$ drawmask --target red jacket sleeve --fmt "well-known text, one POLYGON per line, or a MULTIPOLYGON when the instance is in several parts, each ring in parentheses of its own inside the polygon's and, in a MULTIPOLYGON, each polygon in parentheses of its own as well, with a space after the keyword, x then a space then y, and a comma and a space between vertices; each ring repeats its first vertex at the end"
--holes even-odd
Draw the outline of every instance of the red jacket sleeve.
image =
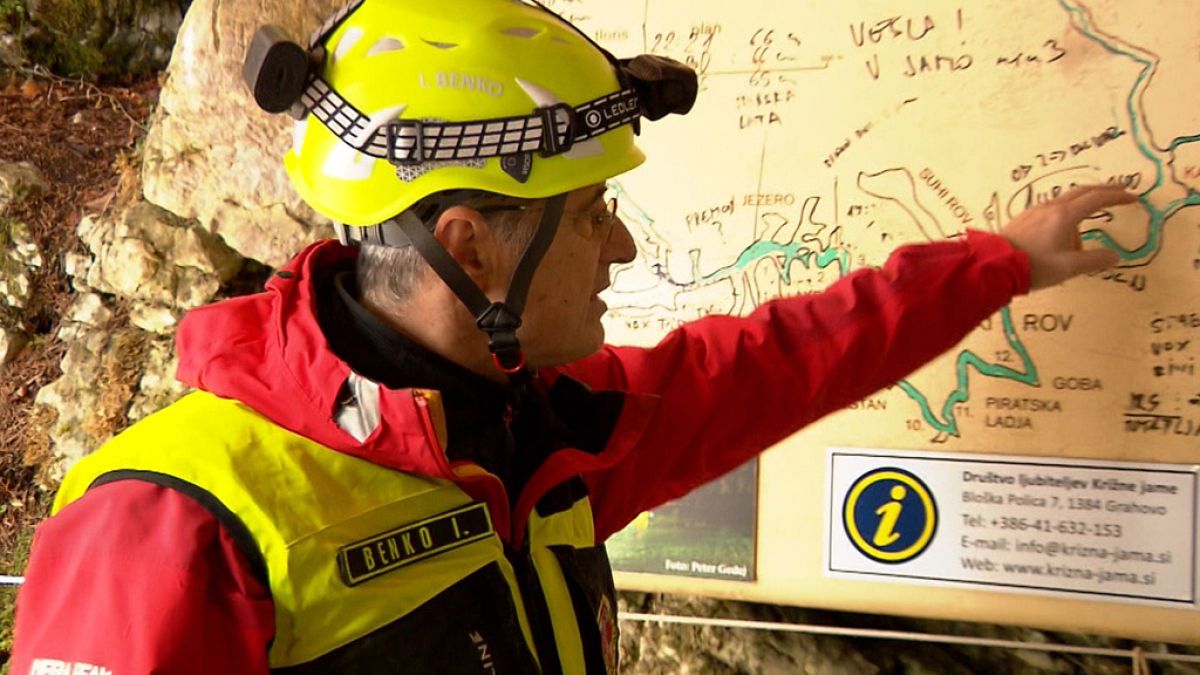
POLYGON ((243 675, 268 673, 267 650, 274 631, 273 607, 267 591, 254 575, 244 555, 214 517, 197 502, 180 492, 140 481, 128 480, 98 486, 38 527, 25 582, 18 595, 11 672, 16 675, 38 672, 107 672, 124 675, 157 673, 243 675))
POLYGON ((734 468, 809 423, 899 380, 957 343, 983 320, 1029 288, 1028 258, 998 235, 972 231, 966 239, 908 246, 896 250, 882 269, 863 269, 847 276, 822 293, 781 299, 763 305, 747 317, 710 317, 679 327, 653 348, 607 348, 563 370, 597 389, 617 389, 661 395, 660 409, 636 448, 614 467, 588 476, 599 542, 623 527, 640 512, 680 496, 734 468))

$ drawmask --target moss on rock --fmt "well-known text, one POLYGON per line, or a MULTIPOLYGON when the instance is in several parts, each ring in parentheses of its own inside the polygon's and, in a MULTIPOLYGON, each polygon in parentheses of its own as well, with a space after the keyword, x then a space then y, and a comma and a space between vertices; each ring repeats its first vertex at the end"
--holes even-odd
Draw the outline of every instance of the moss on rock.
POLYGON ((19 33, 26 58, 59 74, 72 77, 94 78, 102 76, 141 75, 164 67, 187 4, 186 0, 0 0, 0 21, 4 21, 4 7, 11 7, 9 23, 24 22, 24 27, 19 33))

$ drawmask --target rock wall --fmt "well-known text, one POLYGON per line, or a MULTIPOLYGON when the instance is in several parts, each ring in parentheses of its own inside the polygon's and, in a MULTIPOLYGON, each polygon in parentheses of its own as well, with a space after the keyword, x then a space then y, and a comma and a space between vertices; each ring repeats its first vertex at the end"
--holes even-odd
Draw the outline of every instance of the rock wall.
MULTIPOLYGON (((46 475, 52 480, 122 427, 180 396, 184 390, 173 378, 172 338, 176 323, 185 311, 238 291, 240 273, 256 279, 256 270, 280 265, 329 227, 296 197, 288 185, 280 160, 290 142, 289 119, 263 114, 249 98, 239 72, 247 43, 261 23, 277 23, 303 40, 337 4, 331 0, 313 1, 304 12, 285 2, 223 2, 210 0, 193 4, 181 25, 156 111, 143 146, 143 198, 122 209, 84 217, 76 229, 87 252, 66 256, 66 271, 79 294, 56 336, 68 345, 61 378, 37 392, 37 404, 49 413, 53 455, 46 463, 46 475)), ((36 176, 10 168, 12 189, 39 189, 36 176)), ((0 290, 21 288, 21 274, 0 274, 0 290)), ((5 333, 4 345, 18 346, 24 336, 5 333)))
POLYGON ((27 225, 19 221, 8 220, 3 217, 10 205, 32 192, 47 189, 47 183, 32 164, 0 162, 0 251, 4 252, 0 260, 0 368, 12 360, 30 339, 21 328, 20 313, 29 297, 29 278, 31 273, 43 264, 42 258, 30 235, 27 225))
POLYGON ((69 255, 65 264, 78 294, 56 336, 69 345, 61 366, 62 377, 38 391, 36 402, 55 411, 56 422, 52 428, 55 455, 49 475, 58 476, 111 433, 178 397, 185 390, 173 378, 172 340, 174 327, 185 311, 208 303, 241 268, 243 259, 213 234, 148 202, 138 202, 114 217, 85 217, 78 226, 79 237, 89 249, 86 255, 69 255), (123 322, 115 322, 114 306, 119 302, 124 311, 123 322))
POLYGON ((260 3, 205 0, 195 4, 183 23, 150 132, 145 143, 144 180, 146 199, 182 217, 197 219, 206 230, 220 235, 229 245, 243 255, 275 267, 283 263, 306 242, 325 234, 328 222, 319 217, 298 198, 288 184, 280 160, 291 143, 291 118, 265 114, 252 101, 240 74, 247 44, 261 24, 276 24, 305 45, 311 32, 340 4, 334 0, 309 0, 300 3, 269 0, 260 3))

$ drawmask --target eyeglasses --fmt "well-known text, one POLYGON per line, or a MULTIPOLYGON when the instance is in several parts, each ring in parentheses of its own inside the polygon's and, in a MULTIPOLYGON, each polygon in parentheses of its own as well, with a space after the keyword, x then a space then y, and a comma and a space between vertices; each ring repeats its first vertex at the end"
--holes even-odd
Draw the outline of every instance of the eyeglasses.
POLYGON ((613 196, 605 201, 605 211, 594 213, 592 216, 594 226, 598 228, 606 228, 611 231, 619 219, 618 212, 619 205, 617 197, 613 196))
POLYGON ((482 214, 498 212, 521 211, 526 211, 537 204, 525 203, 492 204, 490 205, 478 205, 472 206, 475 210, 482 214))
MULTIPOLYGON (((591 222, 594 231, 606 231, 606 237, 612 230, 619 219, 618 212, 619 205, 617 197, 613 196, 604 201, 605 210, 591 213, 591 222)), ((527 202, 516 204, 500 204, 475 206, 475 209, 481 213, 516 211, 524 211, 536 206, 540 206, 540 202, 527 202)))

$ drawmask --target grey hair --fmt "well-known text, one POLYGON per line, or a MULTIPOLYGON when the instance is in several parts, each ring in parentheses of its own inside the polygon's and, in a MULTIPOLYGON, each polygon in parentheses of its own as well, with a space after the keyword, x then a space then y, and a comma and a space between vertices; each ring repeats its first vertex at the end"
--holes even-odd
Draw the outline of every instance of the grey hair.
MULTIPOLYGON (((407 299, 428 269, 426 262, 413 246, 394 247, 363 243, 355 266, 358 287, 363 298, 380 307, 395 307, 407 299)), ((423 200, 410 208, 432 228, 441 212, 453 205, 462 205, 480 209, 485 201, 488 205, 523 206, 530 200, 509 199, 505 202, 496 202, 502 196, 483 192, 475 192, 468 196, 455 199, 448 204, 442 199, 436 199, 433 204, 423 200)), ((532 237, 534 228, 521 223, 524 211, 520 208, 495 212, 489 215, 489 221, 497 230, 503 242, 516 249, 524 247, 532 237)))

